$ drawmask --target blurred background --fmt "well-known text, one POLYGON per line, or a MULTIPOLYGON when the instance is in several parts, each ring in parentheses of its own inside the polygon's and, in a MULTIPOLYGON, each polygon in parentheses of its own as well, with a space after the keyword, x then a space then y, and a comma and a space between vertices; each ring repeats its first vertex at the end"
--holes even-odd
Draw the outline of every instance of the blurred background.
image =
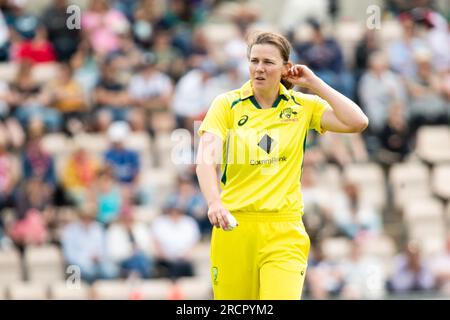
POLYGON ((293 44, 291 61, 306 64, 330 85, 358 103, 370 119, 370 127, 362 134, 309 134, 302 178, 305 209, 304 220, 312 243, 304 294, 304 299, 449 299, 450 293, 450 4, 449 0, 381 1, 324 0, 232 1, 210 0, 0 0, 0 299, 212 299, 209 272, 209 241, 211 228, 206 216, 207 206, 198 187, 193 163, 195 154, 194 121, 201 121, 216 94, 238 88, 248 79, 245 38, 253 29, 283 32, 293 44))

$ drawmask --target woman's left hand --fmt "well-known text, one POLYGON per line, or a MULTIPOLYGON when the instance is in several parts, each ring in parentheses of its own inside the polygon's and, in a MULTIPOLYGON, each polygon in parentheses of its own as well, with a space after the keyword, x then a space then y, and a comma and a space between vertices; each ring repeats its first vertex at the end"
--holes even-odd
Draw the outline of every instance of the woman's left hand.
POLYGON ((289 68, 287 75, 284 78, 291 83, 296 86, 309 88, 314 89, 317 85, 320 80, 314 73, 313 71, 309 69, 306 65, 296 64, 289 68))

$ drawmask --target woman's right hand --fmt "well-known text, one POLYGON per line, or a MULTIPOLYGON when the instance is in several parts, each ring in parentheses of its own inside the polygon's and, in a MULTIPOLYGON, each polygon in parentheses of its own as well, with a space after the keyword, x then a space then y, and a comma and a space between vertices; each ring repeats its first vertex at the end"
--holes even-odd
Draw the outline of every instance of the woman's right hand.
POLYGON ((212 202, 209 206, 208 213, 209 222, 218 228, 222 228, 223 230, 227 230, 229 222, 227 216, 227 215, 231 213, 225 208, 221 202, 222 201, 214 201, 216 202, 212 202))

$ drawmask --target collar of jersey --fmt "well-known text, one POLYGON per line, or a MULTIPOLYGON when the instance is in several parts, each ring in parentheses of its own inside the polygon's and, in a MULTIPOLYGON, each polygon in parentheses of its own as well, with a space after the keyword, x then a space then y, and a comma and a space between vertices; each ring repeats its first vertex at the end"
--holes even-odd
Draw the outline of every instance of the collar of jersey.
MULTIPOLYGON (((254 95, 251 83, 251 80, 249 80, 241 87, 240 92, 240 100, 242 101, 249 98, 252 103, 256 108, 261 109, 262 109, 258 102, 257 101, 254 95)), ((279 95, 277 99, 273 102, 272 108, 276 108, 282 99, 286 101, 288 101, 290 96, 288 91, 285 86, 281 83, 280 84, 279 95)))

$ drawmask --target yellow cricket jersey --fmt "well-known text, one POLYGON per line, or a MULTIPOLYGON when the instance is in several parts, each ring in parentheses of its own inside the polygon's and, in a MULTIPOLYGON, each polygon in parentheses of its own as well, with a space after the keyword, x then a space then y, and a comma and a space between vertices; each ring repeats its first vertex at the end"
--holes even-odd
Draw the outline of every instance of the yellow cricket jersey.
POLYGON ((279 96, 271 108, 261 109, 254 96, 250 80, 239 89, 228 92, 218 96, 213 102, 198 132, 200 136, 206 131, 221 137, 224 142, 221 183, 222 190, 221 198, 224 205, 230 212, 264 212, 303 213, 303 203, 301 193, 301 176, 307 131, 312 128, 322 134, 324 130, 321 126, 321 117, 327 105, 326 101, 315 95, 306 94, 287 89, 280 83, 279 96))

